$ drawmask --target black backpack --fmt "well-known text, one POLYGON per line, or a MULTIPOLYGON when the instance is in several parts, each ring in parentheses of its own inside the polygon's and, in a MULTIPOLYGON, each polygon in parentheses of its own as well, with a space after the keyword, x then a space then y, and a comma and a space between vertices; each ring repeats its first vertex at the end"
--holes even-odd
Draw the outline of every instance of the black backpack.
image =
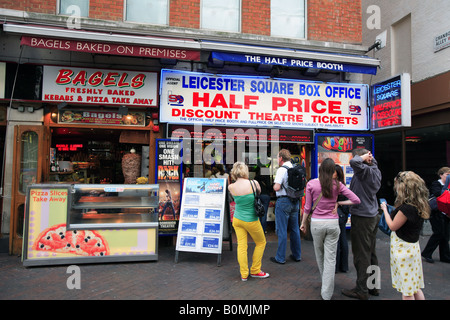
POLYGON ((299 199, 303 196, 303 191, 306 186, 307 181, 306 176, 306 169, 302 166, 297 164, 290 168, 286 166, 281 166, 287 169, 287 186, 283 186, 285 189, 288 197, 292 199, 299 199))

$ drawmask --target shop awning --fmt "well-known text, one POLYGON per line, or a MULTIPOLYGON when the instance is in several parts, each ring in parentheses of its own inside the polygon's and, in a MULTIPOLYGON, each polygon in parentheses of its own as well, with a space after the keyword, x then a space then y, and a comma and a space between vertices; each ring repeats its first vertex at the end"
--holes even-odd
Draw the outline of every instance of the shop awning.
POLYGON ((222 61, 268 65, 277 65, 289 67, 294 67, 310 69, 327 70, 345 72, 369 74, 376 75, 379 62, 380 61, 363 56, 359 56, 303 51, 285 49, 285 51, 276 50, 272 50, 273 55, 253 53, 248 53, 244 54, 238 53, 212 52, 210 58, 212 64, 222 61))
POLYGON ((275 65, 282 65, 302 68, 370 74, 376 74, 377 69, 380 65, 380 60, 363 55, 349 54, 326 51, 313 51, 275 47, 252 45, 247 44, 194 39, 172 38, 140 35, 98 32, 37 25, 5 23, 2 26, 4 31, 22 35, 22 44, 40 48, 75 51, 105 54, 110 54, 156 58, 177 59, 199 61, 201 51, 212 52, 211 61, 231 61, 275 65))
POLYGON ((31 25, 24 25, 5 23, 2 28, 6 32, 21 34, 22 36, 21 44, 33 47, 40 48, 58 50, 86 52, 93 53, 154 58, 175 59, 200 61, 200 46, 198 42, 191 39, 165 38, 161 37, 128 35, 86 31, 53 27, 46 27, 31 25))

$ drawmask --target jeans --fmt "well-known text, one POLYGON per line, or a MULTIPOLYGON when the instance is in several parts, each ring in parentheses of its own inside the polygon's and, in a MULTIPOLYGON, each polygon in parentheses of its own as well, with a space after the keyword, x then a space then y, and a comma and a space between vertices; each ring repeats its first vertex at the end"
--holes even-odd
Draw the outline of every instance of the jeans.
POLYGON ((249 274, 247 249, 248 251, 248 244, 247 235, 249 233, 255 243, 255 248, 253 253, 252 264, 250 272, 252 274, 258 274, 261 270, 262 259, 266 244, 266 240, 265 235, 259 220, 251 222, 246 222, 233 217, 233 226, 235 230, 237 241, 237 257, 240 268, 241 278, 247 278, 249 274))
POLYGON ((337 243, 339 239, 340 231, 339 223, 337 219, 320 219, 320 220, 311 220, 311 233, 312 235, 316 259, 321 277, 322 280, 321 295, 324 300, 330 300, 333 294, 334 290, 335 269, 336 263, 336 257, 337 243))
POLYGON ((270 199, 270 195, 266 194, 262 194, 261 193, 260 198, 265 210, 265 215, 262 217, 260 217, 261 224, 263 228, 264 231, 266 231, 267 223, 267 214, 271 198, 270 199))
POLYGON ((281 197, 276 200, 275 213, 276 232, 278 239, 278 243, 277 252, 275 258, 279 263, 284 263, 286 259, 287 235, 288 227, 290 234, 290 249, 295 260, 301 260, 301 248, 299 224, 299 200, 293 202, 288 197, 281 197))

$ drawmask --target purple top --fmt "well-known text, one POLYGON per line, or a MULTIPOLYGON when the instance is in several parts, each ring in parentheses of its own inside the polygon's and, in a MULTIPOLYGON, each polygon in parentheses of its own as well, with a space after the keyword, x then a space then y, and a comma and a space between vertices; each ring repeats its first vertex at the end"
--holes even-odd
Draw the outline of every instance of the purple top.
MULTIPOLYGON (((332 198, 325 198, 323 195, 316 207, 311 217, 321 219, 338 219, 338 215, 332 213, 334 209, 339 194, 343 195, 353 202, 355 204, 360 204, 360 199, 342 183, 339 183, 339 189, 337 188, 335 183, 332 193, 332 198)), ((321 192, 321 188, 320 183, 318 178, 308 181, 306 188, 304 213, 309 214, 315 202, 319 196, 321 192)))

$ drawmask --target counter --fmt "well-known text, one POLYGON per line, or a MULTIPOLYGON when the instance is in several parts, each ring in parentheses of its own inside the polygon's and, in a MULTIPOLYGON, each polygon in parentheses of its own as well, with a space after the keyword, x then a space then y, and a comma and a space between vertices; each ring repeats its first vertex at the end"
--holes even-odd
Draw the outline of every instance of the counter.
POLYGON ((28 187, 27 192, 22 260, 25 266, 133 261, 146 261, 157 260, 158 218, 157 210, 159 203, 158 196, 159 186, 146 184, 140 185, 127 184, 121 185, 95 184, 35 184, 28 187))

